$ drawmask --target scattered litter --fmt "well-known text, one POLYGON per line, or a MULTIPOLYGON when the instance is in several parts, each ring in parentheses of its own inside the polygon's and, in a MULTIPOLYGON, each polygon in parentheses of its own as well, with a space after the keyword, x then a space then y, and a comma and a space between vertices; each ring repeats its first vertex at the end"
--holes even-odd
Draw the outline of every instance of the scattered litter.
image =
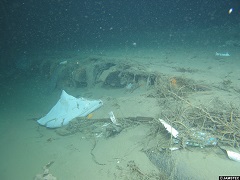
POLYGON ((63 61, 58 64, 63 65, 64 65, 68 63, 67 59, 66 61, 63 61))
POLYGON ((169 150, 173 151, 181 149, 178 147, 170 147, 169 150))
POLYGON ((235 161, 240 162, 240 154, 239 153, 227 150, 226 151, 229 158, 230 159, 235 161))
POLYGON ((131 83, 130 83, 126 85, 126 89, 129 90, 131 90, 133 88, 133 84, 131 83))
POLYGON ((141 86, 140 85, 139 83, 128 83, 125 88, 126 88, 126 92, 128 92, 132 93, 141 86))
POLYGON ((55 162, 53 161, 52 161, 48 163, 44 166, 43 167, 43 173, 39 174, 36 175, 34 179, 35 180, 57 180, 57 178, 52 175, 49 170, 50 166, 55 162))
POLYGON ((115 136, 115 135, 120 133, 121 132, 123 128, 122 128, 121 124, 118 123, 116 118, 115 117, 113 113, 113 111, 112 111, 108 113, 112 122, 112 123, 105 126, 106 127, 105 132, 105 136, 106 138, 115 136))
MULTIPOLYGON (((189 139, 184 140, 184 145, 196 147, 200 147, 202 148, 206 146, 213 146, 217 145, 217 138, 213 137, 212 136, 210 133, 204 132, 199 131, 193 128, 189 131, 190 133, 187 138, 189 139)), ((173 142, 176 144, 180 143, 180 141, 178 137, 179 136, 179 132, 178 131, 163 120, 161 119, 159 119, 162 124, 163 124, 166 129, 175 139, 173 139, 173 142)), ((174 150, 176 150, 175 148, 174 150)))
POLYGON ((104 127, 105 127, 111 124, 109 123, 105 123, 101 126, 104 127))
POLYGON ((100 134, 96 133, 95 136, 96 134, 96 138, 98 138, 102 137, 103 133, 103 132, 99 133, 100 134))
POLYGON ((113 124, 117 125, 121 125, 117 122, 117 120, 114 115, 113 112, 114 111, 112 111, 108 113, 113 124))
POLYGON ((216 52, 215 56, 228 57, 231 55, 227 52, 223 53, 220 53, 216 52))
POLYGON ((52 108, 48 114, 37 121, 39 124, 45 126, 49 128, 56 128, 61 127, 68 124, 70 121, 77 117, 84 117, 86 116, 103 105, 103 102, 100 100, 89 100, 82 98, 76 98, 68 94, 63 90, 60 98, 56 105, 52 108))
POLYGON ((169 133, 175 138, 177 138, 178 134, 179 134, 177 130, 164 121, 165 120, 160 119, 159 120, 164 126, 169 133))
POLYGON ((206 146, 216 146, 217 144, 217 138, 213 137, 212 136, 210 133, 198 131, 195 129, 190 129, 191 133, 190 138, 192 138, 186 141, 186 145, 191 146, 200 147, 202 148, 206 146))

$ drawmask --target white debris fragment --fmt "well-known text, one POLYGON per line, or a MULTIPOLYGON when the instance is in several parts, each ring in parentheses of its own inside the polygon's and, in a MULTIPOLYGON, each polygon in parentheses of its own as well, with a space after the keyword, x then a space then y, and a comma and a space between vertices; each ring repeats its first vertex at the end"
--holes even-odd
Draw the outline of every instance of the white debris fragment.
POLYGON ((173 151, 181 149, 178 147, 170 147, 169 150, 173 151))
POLYGON ((226 150, 227 154, 229 158, 230 159, 235 161, 240 162, 240 154, 232 151, 226 150))
POLYGON ((179 133, 176 129, 171 126, 163 120, 161 119, 158 120, 164 125, 164 126, 169 133, 175 138, 177 138, 177 137, 179 133))
POLYGON ((111 124, 109 123, 105 123, 101 126, 104 127, 105 127, 111 124))
POLYGON ((66 60, 67 61, 63 61, 58 64, 63 65, 67 64, 68 61, 66 60))
POLYGON ((34 179, 35 180, 57 180, 57 178, 51 174, 49 170, 50 166, 54 163, 54 161, 50 161, 50 162, 46 164, 43 168, 43 173, 39 174, 36 175, 34 179))
POLYGON ((113 124, 117 125, 121 125, 117 122, 117 120, 114 115, 113 112, 114 111, 112 111, 108 113, 111 120, 113 124))

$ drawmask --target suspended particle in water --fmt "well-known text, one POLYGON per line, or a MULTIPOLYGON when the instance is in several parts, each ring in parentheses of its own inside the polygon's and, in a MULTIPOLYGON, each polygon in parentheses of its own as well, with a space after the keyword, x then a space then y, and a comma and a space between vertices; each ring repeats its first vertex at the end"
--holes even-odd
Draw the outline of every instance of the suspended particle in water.
POLYGON ((228 12, 228 14, 231 14, 233 10, 233 8, 230 8, 228 12))

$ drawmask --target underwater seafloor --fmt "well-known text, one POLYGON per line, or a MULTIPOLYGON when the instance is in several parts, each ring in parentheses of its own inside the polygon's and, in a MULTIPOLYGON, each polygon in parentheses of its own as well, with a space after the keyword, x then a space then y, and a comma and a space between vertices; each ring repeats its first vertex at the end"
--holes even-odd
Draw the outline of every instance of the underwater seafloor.
POLYGON ((214 41, 201 39, 192 44, 179 42, 146 47, 142 44, 131 44, 127 47, 95 48, 76 51, 68 51, 40 52, 32 55, 31 68, 24 71, 20 69, 1 77, 1 98, 0 111, 1 115, 0 128, 1 157, 0 166, 0 179, 8 180, 17 179, 77 179, 183 179, 217 179, 219 175, 239 175, 239 163, 229 159, 222 149, 234 149, 239 152, 240 128, 240 119, 239 100, 240 86, 239 69, 240 45, 239 41, 223 39, 218 41, 213 37, 214 41), (73 120, 69 125, 56 129, 49 129, 39 125, 36 121, 41 117, 47 114, 60 98, 62 88, 70 95, 92 99, 101 99, 104 105, 86 117, 73 120), (211 146, 197 139, 194 146, 186 145, 184 140, 193 138, 190 133, 195 130, 208 133, 213 137, 217 137, 218 145, 211 146), (163 119, 182 133, 181 142, 174 144, 170 135, 159 121, 159 118, 163 119), (121 127, 120 129, 106 128, 106 123, 110 124, 109 111, 113 111, 121 127), (216 56, 216 52, 227 52, 231 55, 226 57, 216 56), (168 149, 176 145, 180 150, 172 151, 168 149))

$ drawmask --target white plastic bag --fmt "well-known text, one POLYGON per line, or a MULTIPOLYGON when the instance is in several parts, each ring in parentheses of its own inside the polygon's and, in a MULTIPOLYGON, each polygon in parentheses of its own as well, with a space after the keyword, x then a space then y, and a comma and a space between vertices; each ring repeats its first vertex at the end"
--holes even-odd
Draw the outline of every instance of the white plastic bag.
POLYGON ((60 98, 56 105, 52 108, 48 114, 37 121, 39 124, 45 126, 49 128, 57 128, 66 125, 73 119, 77 117, 82 117, 86 116, 103 105, 103 102, 100 100, 89 100, 82 98, 76 98, 68 94, 63 90, 60 98))

